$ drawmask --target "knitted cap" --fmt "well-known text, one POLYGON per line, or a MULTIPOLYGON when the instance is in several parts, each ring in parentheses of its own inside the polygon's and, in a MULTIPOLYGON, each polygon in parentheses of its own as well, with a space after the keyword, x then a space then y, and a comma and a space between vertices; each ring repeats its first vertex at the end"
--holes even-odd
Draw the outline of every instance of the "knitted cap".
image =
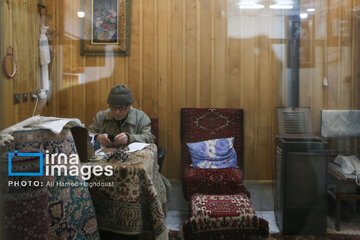
POLYGON ((134 101, 130 90, 126 85, 120 84, 118 85, 117 85, 110 90, 107 101, 108 104, 117 105, 129 105, 133 103, 134 101))

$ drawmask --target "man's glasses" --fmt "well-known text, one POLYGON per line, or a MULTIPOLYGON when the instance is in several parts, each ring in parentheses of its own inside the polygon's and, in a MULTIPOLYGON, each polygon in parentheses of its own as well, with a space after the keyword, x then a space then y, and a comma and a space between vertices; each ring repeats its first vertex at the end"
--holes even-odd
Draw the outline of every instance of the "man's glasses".
POLYGON ((126 105, 112 105, 110 104, 109 106, 112 111, 114 111, 118 110, 122 111, 126 110, 128 106, 126 105))

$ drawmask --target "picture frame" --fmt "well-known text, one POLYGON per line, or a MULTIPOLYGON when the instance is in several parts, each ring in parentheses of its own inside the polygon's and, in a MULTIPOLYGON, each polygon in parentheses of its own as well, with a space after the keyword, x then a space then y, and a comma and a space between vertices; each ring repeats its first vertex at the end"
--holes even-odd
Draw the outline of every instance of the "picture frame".
POLYGON ((351 46, 351 24, 346 20, 342 20, 335 17, 331 19, 331 23, 330 20, 328 25, 327 23, 327 40, 328 46, 335 47, 342 45, 340 46, 351 46))
POLYGON ((80 53, 84 56, 106 56, 111 55, 126 56, 130 56, 130 39, 131 5, 131 0, 81 0, 81 8, 85 15, 82 19, 81 24, 81 30, 80 53))
MULTIPOLYGON (((352 37, 353 25, 352 20, 357 18, 356 15, 351 16, 347 14, 343 15, 339 15, 339 9, 342 5, 342 1, 340 1, 330 7, 328 13, 327 21, 326 22, 326 26, 327 46, 332 47, 350 47, 352 44, 352 37)), ((353 15, 356 11, 354 8, 352 13, 353 15)))
POLYGON ((315 61, 314 52, 314 40, 313 42, 314 36, 314 28, 313 24, 312 17, 308 17, 310 18, 305 20, 300 21, 300 39, 299 60, 300 68, 313 68, 314 66, 314 59, 315 61))
MULTIPOLYGON (((314 45, 314 33, 313 18, 314 17, 310 16, 308 18, 304 19, 300 19, 299 21, 293 22, 293 24, 298 26, 299 30, 297 33, 300 41, 299 52, 299 67, 302 68, 312 68, 315 66, 314 45)), ((288 26, 289 25, 285 24, 286 28, 286 36, 290 37, 289 36, 289 31, 288 26)), ((290 18, 286 18, 286 22, 288 23, 290 18)), ((288 47, 288 42, 287 44, 287 49, 288 47)))

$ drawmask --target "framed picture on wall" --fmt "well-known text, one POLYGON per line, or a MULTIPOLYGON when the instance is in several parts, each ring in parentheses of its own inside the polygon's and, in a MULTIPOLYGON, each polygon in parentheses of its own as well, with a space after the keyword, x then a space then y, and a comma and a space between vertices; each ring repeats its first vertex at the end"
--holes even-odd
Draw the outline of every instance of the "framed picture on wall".
POLYGON ((339 46, 351 46, 351 23, 348 22, 350 21, 333 18, 331 21, 328 21, 327 28, 327 42, 328 46, 334 47, 339 46))
MULTIPOLYGON (((351 46, 352 36, 352 27, 353 25, 351 21, 356 18, 356 14, 352 16, 349 14, 339 15, 339 11, 342 7, 342 2, 340 1, 331 5, 326 22, 326 28, 327 46, 332 47, 340 47, 347 46, 347 47, 351 46)), ((355 13, 355 8, 353 13, 355 13)))
MULTIPOLYGON (((314 67, 315 62, 314 49, 314 44, 315 42, 314 37, 314 33, 313 18, 314 17, 310 16, 305 19, 301 19, 297 21, 292 22, 293 27, 297 28, 296 32, 296 36, 292 36, 293 38, 295 37, 299 39, 300 40, 299 49, 299 67, 302 68, 310 68, 314 67)), ((288 26, 286 23, 286 29, 287 35, 286 33, 287 38, 290 38, 288 26)), ((290 18, 286 18, 286 22, 288 23, 290 18)), ((287 47, 288 49, 288 44, 287 47)), ((288 63, 289 65, 289 60, 288 63)))
POLYGON ((312 41, 314 38, 312 22, 312 18, 309 17, 309 19, 303 20, 300 21, 300 43, 299 56, 299 60, 300 68, 310 68, 314 67, 314 50, 313 46, 314 42, 312 41))
POLYGON ((130 28, 131 0, 81 0, 81 6, 83 14, 81 24, 81 45, 80 49, 81 55, 112 56, 110 55, 130 56, 130 28))

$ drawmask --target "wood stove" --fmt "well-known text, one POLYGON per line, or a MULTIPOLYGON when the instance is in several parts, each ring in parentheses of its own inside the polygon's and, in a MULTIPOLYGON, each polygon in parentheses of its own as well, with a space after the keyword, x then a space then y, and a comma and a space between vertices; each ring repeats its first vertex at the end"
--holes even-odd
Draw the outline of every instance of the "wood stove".
POLYGON ((313 136, 310 111, 310 108, 277 108, 279 131, 280 135, 276 137, 276 172, 274 210, 277 223, 280 230, 284 235, 325 234, 327 226, 327 158, 328 153, 327 148, 327 143, 323 140, 313 136))

